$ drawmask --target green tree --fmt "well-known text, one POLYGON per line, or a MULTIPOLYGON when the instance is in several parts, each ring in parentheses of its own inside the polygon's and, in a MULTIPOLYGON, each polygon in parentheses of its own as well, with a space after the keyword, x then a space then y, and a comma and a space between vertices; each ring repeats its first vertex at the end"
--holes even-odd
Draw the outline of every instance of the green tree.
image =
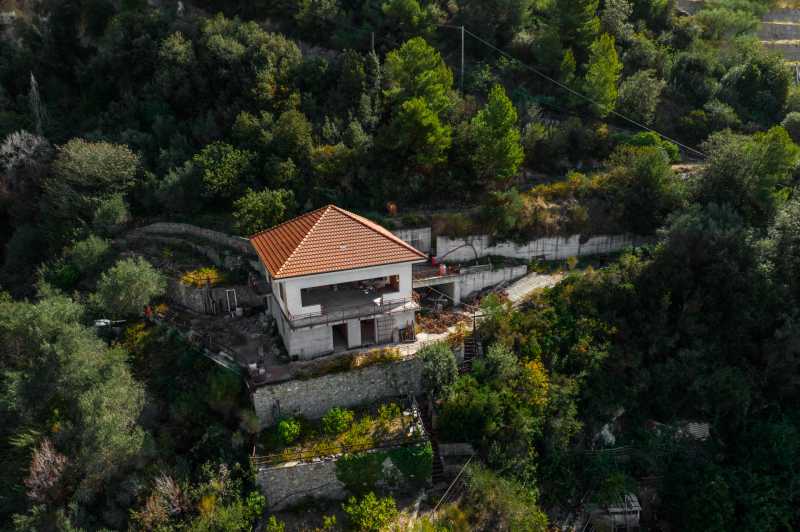
POLYGON ((64 235, 65 230, 77 225, 90 223, 96 210, 104 199, 115 194, 123 194, 132 187, 140 162, 139 157, 126 146, 113 144, 106 142, 91 142, 81 139, 73 139, 59 149, 53 168, 53 174, 44 180, 44 199, 41 207, 53 235, 64 235))
POLYGON ((360 499, 351 496, 346 503, 341 504, 343 509, 353 530, 361 532, 379 532, 392 522, 397 517, 398 513, 394 499, 390 496, 382 498, 378 498, 373 492, 369 492, 360 499))
POLYGON ((721 97, 735 108, 740 117, 744 120, 751 120, 763 126, 768 126, 780 120, 785 107, 791 83, 791 77, 782 57, 777 54, 770 54, 762 52, 753 54, 742 64, 737 65, 730 69, 721 80, 722 88, 721 97))
POLYGON ((524 158, 524 154, 520 141, 520 133, 517 127, 517 114, 513 105, 506 95, 505 90, 499 85, 495 85, 490 92, 486 106, 476 114, 471 123, 472 131, 477 147, 472 157, 472 161, 477 173, 481 179, 492 184, 494 188, 503 189, 515 175, 524 158))
POLYGON ((384 26, 397 40, 392 39, 391 43, 399 43, 416 36, 424 36, 430 33, 431 27, 430 12, 423 8, 417 0, 389 0, 381 5, 381 10, 384 16, 384 26))
POLYGON ((93 227, 102 234, 111 235, 115 233, 125 224, 130 221, 130 213, 126 202, 121 194, 114 194, 102 200, 95 211, 93 222, 93 227))
POLYGON ((775 212, 777 204, 776 192, 789 184, 790 177, 800 161, 800 149, 791 140, 787 132, 779 125, 766 132, 758 133, 752 136, 737 135, 729 132, 718 133, 711 136, 703 148, 709 155, 705 170, 695 184, 695 193, 700 202, 707 203, 726 204, 736 209, 748 224, 763 227, 770 222, 775 212))
POLYGON ((614 197, 614 205, 617 211, 616 218, 627 230, 635 234, 652 234, 665 220, 667 216, 680 205, 682 194, 679 183, 672 172, 669 159, 665 151, 657 147, 644 147, 624 146, 617 149, 610 158, 609 165, 612 169, 608 177, 610 190, 614 197))
POLYGON ((800 144, 800 112, 792 111, 787 114, 781 122, 781 126, 785 129, 796 144, 800 144))
POLYGON ((205 147, 193 157, 192 162, 200 171, 204 189, 204 194, 209 197, 231 198, 237 193, 249 178, 252 168, 253 154, 249 151, 237 149, 230 145, 222 142, 215 142, 205 147))
POLYGON ((670 86, 674 95, 695 107, 700 107, 717 94, 720 88, 719 78, 722 68, 714 55, 709 53, 693 52, 682 52, 675 56, 673 65, 670 71, 670 86))
POLYGON ((111 269, 101 275, 93 300, 103 312, 114 317, 131 317, 141 315, 145 306, 155 298, 164 294, 166 283, 163 275, 142 257, 119 260, 111 269))
POLYGON ((388 132, 388 141, 404 160, 416 165, 428 167, 444 162, 452 141, 452 130, 449 125, 444 125, 435 111, 431 109, 426 100, 422 98, 415 98, 403 102, 388 132))
POLYGON ((251 235, 284 221, 295 208, 294 194, 291 190, 281 189, 273 190, 265 189, 258 191, 248 189, 244 195, 233 203, 234 211, 233 215, 236 222, 237 231, 243 235, 251 235))
POLYGON ((667 82, 657 78, 653 70, 643 70, 635 73, 624 80, 620 86, 617 106, 634 119, 648 125, 653 123, 661 94, 667 82))
POLYGON ((620 42, 626 42, 632 37, 634 30, 633 26, 630 21, 633 10, 633 6, 631 0, 606 0, 600 17, 602 30, 607 33, 613 36, 620 42))
POLYGON ((597 15, 599 0, 554 0, 551 5, 551 18, 559 36, 563 49, 572 49, 580 60, 585 59, 589 46, 594 42, 598 35, 600 27, 600 20, 597 15))
POLYGON ((451 106, 452 100, 450 93, 453 81, 453 75, 436 49, 432 47, 422 38, 416 37, 404 43, 399 49, 391 51, 387 55, 385 65, 385 72, 388 89, 384 92, 387 98, 402 108, 403 104, 414 99, 422 99, 428 108, 438 115, 443 112, 451 106))
POLYGON ((70 261, 81 274, 85 275, 94 272, 109 252, 110 245, 109 241, 94 235, 89 235, 86 239, 76 242, 69 250, 67 254, 70 261))
POLYGON ((449 346, 443 342, 439 342, 425 346, 419 351, 418 356, 422 361, 422 380, 424 388, 430 393, 438 397, 450 386, 454 383, 458 375, 458 369, 455 357, 449 346))
POLYGON ((533 4, 532 0, 460 0, 458 4, 458 22, 463 24, 471 31, 500 45, 508 44, 525 26, 528 22, 533 4))
POLYGON ((618 93, 617 87, 622 67, 617 55, 614 38, 607 34, 603 34, 590 46, 590 53, 584 85, 585 94, 594 101, 593 110, 599 117, 604 117, 614 110, 618 93))
POLYGON ((4 421, 0 433, 6 438, 36 439, 45 434, 53 435, 58 451, 67 457, 70 481, 63 485, 66 500, 90 501, 139 456, 144 443, 144 432, 137 423, 144 401, 144 389, 132 377, 125 360, 125 354, 119 347, 111 348, 97 337, 93 330, 82 323, 85 311, 81 305, 43 285, 42 291, 35 302, 15 302, 0 294, 0 341, 10 347, 1 363, 0 389, 3 399, 0 405, 4 421))
POLYGON ((313 147, 312 132, 312 126, 304 114, 298 111, 292 110, 281 114, 276 122, 273 132, 273 148, 276 154, 283 159, 291 159, 296 163, 306 163, 313 147))

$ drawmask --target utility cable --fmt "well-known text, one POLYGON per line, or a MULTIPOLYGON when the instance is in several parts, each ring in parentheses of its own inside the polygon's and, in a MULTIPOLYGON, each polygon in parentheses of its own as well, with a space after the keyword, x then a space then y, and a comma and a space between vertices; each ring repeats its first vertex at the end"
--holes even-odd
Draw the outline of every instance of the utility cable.
MULTIPOLYGON (((597 101, 586 95, 551 77, 546 74, 539 69, 527 64, 474 33, 464 27, 464 32, 484 45, 518 64, 542 78, 550 82, 572 94, 595 105, 601 105, 597 101)), ((611 114, 639 128, 656 134, 660 137, 679 146, 685 150, 694 154, 702 158, 707 158, 706 154, 697 149, 687 145, 615 110, 611 110, 611 114)), ((437 25, 446 28, 461 29, 461 26, 445 25, 437 25)))

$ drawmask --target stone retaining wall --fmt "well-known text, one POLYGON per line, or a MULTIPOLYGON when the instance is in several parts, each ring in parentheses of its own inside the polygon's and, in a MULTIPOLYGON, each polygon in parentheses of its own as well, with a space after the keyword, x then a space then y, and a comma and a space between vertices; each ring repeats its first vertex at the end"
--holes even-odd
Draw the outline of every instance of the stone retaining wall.
MULTIPOLYGON (((174 278, 168 279, 166 295, 168 299, 191 310, 201 314, 206 312, 204 301, 207 289, 187 285, 174 278)), ((236 300, 239 307, 256 307, 264 304, 263 296, 259 296, 252 289, 245 285, 236 285, 232 286, 216 287, 210 289, 211 296, 218 304, 218 312, 222 313, 227 309, 226 298, 226 289, 232 289, 236 291, 236 300)))
POLYGON ((266 499, 267 506, 270 510, 275 511, 297 503, 306 497, 323 499, 342 500, 348 495, 345 486, 336 476, 336 461, 330 459, 311 462, 290 462, 269 467, 259 467, 257 475, 257 480, 266 499))
POLYGON ((293 416, 302 416, 312 419, 320 418, 333 406, 352 407, 372 403, 385 398, 422 393, 421 374, 421 362, 416 357, 403 360, 384 364, 380 364, 305 380, 296 380, 259 387, 253 393, 253 403, 262 428, 275 424, 280 417, 293 416))
POLYGON ((446 261, 459 262, 474 260, 478 256, 496 255, 527 260, 537 259, 558 260, 575 257, 612 253, 634 245, 640 245, 647 242, 646 238, 629 235, 600 235, 589 238, 582 243, 580 234, 567 237, 549 237, 537 239, 521 245, 510 242, 493 242, 487 234, 463 238, 437 237, 437 256, 446 261))
POLYGON ((239 253, 253 256, 257 255, 254 249, 248 239, 241 237, 228 235, 224 233, 187 224, 179 223, 158 222, 150 225, 138 228, 135 231, 139 233, 184 236, 189 236, 206 240, 230 248, 239 253))

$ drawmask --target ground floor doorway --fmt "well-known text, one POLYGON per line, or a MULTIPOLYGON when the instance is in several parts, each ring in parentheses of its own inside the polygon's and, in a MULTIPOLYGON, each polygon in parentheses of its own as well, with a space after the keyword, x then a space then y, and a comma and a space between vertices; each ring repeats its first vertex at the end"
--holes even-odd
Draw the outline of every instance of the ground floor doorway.
POLYGON ((372 345, 376 343, 376 328, 375 319, 361 320, 361 345, 372 345))
POLYGON ((341 324, 331 326, 332 331, 333 341, 333 345, 334 351, 340 351, 348 349, 348 339, 347 326, 346 322, 341 324))

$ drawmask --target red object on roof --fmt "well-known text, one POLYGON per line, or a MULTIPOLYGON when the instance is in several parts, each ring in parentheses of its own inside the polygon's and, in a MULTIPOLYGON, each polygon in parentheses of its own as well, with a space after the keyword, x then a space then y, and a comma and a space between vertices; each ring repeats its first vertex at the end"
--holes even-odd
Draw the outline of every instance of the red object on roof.
POLYGON ((333 205, 328 205, 251 236, 250 241, 272 277, 278 279, 405 262, 416 262, 424 260, 428 257, 382 227, 360 216, 333 205))

